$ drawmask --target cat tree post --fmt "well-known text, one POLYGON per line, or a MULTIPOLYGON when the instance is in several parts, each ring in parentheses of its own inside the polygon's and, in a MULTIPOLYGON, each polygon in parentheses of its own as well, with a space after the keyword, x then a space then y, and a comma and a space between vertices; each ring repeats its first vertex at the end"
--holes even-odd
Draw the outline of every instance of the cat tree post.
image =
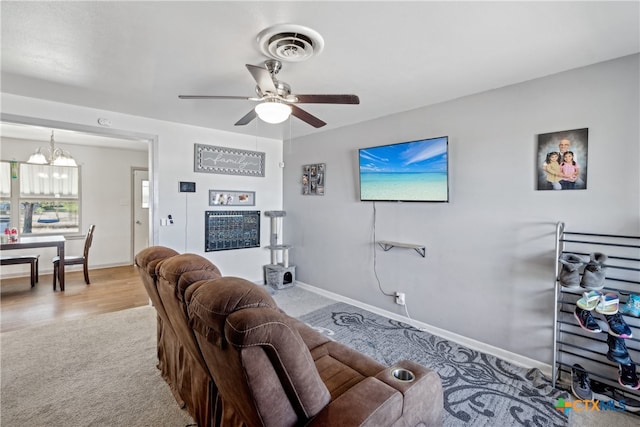
POLYGON ((294 285, 295 278, 295 266, 289 264, 289 250, 292 246, 282 244, 281 237, 278 230, 281 234, 283 217, 287 215, 285 211, 265 211, 265 215, 271 219, 270 226, 270 245, 266 247, 271 251, 271 264, 265 265, 264 267, 265 283, 270 286, 276 289, 283 289, 294 285))

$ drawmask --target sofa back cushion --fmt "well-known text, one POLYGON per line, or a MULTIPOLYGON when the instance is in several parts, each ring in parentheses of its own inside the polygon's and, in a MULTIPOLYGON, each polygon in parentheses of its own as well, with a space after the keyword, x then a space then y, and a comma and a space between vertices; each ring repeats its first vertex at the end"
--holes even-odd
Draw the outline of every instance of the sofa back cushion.
POLYGON ((167 259, 158 265, 157 272, 158 277, 157 284, 159 294, 176 335, 184 347, 206 371, 206 367, 192 329, 189 324, 189 319, 187 313, 187 307, 184 301, 184 295, 189 286, 199 286, 205 283, 205 279, 214 279, 220 277, 220 270, 207 259, 195 254, 181 254, 167 259))
POLYGON ((317 371, 310 353, 290 318, 280 311, 270 295, 259 286, 240 278, 222 277, 187 292, 189 316, 205 360, 224 401, 232 405, 235 411, 241 415, 247 425, 284 426, 296 425, 311 418, 330 402, 330 396, 317 371))
POLYGON ((168 258, 178 255, 178 252, 170 248, 162 246, 153 246, 140 251, 135 257, 135 263, 149 297, 157 312, 163 322, 169 322, 169 320, 158 292, 157 283, 156 267, 163 261, 168 258))
POLYGON ((186 253, 179 255, 159 268, 158 274, 162 276, 167 282, 174 284, 176 295, 180 300, 184 300, 184 293, 189 286, 197 281, 221 277, 221 273, 217 266, 207 259, 197 254, 186 253))
MULTIPOLYGON (((238 277, 227 276, 222 280, 215 282, 215 298, 207 299, 205 303, 201 298, 201 304, 206 304, 206 323, 208 326, 208 334, 210 339, 220 346, 222 344, 218 341, 224 338, 224 333, 225 323, 228 315, 238 310, 255 307, 264 307, 274 309, 278 309, 276 304, 272 297, 262 289, 250 282, 238 277)), ((197 286, 185 291, 185 302, 189 305, 197 286)))

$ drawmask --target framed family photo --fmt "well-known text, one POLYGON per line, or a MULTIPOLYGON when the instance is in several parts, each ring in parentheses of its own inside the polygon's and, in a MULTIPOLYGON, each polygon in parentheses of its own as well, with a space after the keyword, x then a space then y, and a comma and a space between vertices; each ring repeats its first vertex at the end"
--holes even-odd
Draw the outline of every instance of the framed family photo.
POLYGON ((537 190, 581 190, 587 188, 588 135, 588 128, 578 129, 539 134, 537 140, 537 159, 536 164, 537 190))
POLYGON ((325 193, 325 163, 319 163, 317 164, 313 164, 303 165, 302 172, 302 195, 314 195, 323 196, 325 193))

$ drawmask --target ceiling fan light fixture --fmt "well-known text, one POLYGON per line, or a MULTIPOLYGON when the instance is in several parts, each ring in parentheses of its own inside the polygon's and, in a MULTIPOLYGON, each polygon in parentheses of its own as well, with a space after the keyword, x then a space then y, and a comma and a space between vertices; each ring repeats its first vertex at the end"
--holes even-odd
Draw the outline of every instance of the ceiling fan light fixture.
POLYGON ((271 124, 276 124, 281 123, 288 119, 291 114, 292 108, 288 105, 280 102, 274 101, 266 101, 255 106, 255 111, 259 118, 264 121, 271 124))

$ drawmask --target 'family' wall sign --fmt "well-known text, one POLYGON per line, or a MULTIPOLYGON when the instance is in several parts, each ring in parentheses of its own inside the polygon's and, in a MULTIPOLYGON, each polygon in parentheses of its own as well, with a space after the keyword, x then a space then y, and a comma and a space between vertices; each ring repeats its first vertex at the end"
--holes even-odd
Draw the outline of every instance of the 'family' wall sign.
POLYGON ((194 163, 194 172, 227 174, 265 177, 265 153, 222 147, 199 144, 195 144, 194 163))

